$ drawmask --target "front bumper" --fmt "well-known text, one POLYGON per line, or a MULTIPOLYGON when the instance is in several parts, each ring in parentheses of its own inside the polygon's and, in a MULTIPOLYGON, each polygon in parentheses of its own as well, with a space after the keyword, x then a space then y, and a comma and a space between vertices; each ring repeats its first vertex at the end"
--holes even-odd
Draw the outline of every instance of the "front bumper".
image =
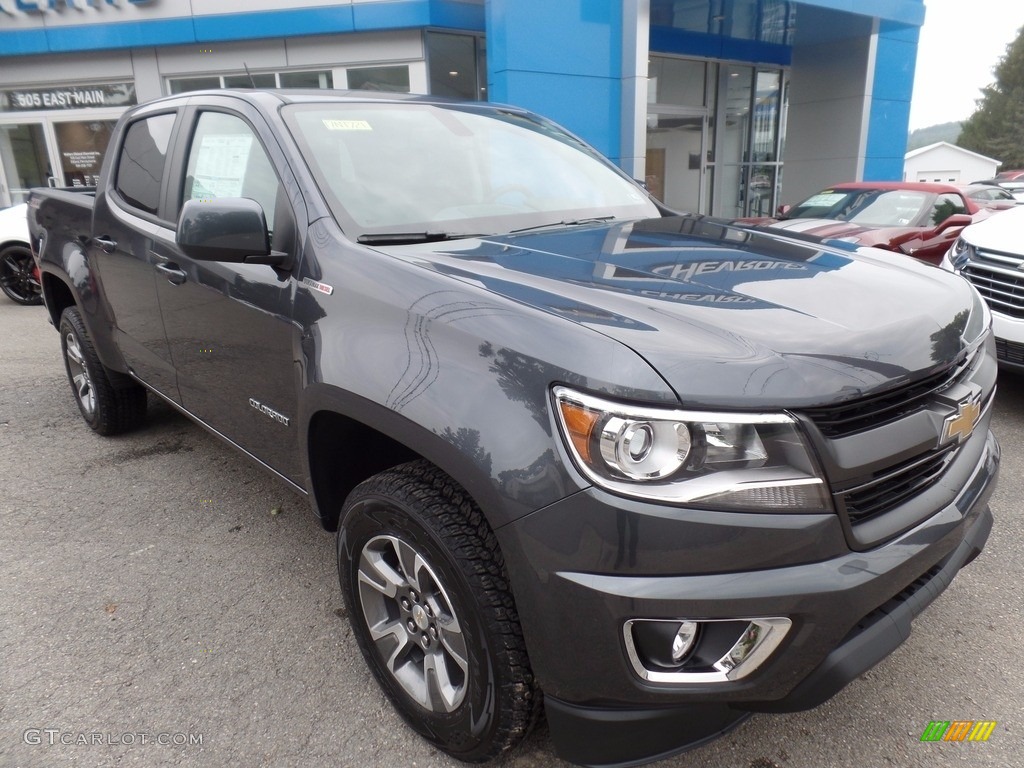
POLYGON ((948 586, 956 572, 980 552, 993 525, 988 503, 998 471, 999 448, 989 432, 973 436, 985 444, 975 470, 953 501, 912 529, 870 551, 851 551, 836 515, 757 515, 673 509, 627 501, 590 488, 498 531, 512 580, 534 670, 545 694, 552 738, 561 757, 587 765, 630 765, 656 759, 696 746, 730 729, 752 711, 795 711, 819 705, 898 647, 909 636, 911 620, 948 586), (738 619, 770 616, 791 618, 792 627, 780 646, 755 672, 741 679, 715 683, 658 684, 641 679, 628 660, 621 627, 632 618, 738 619))
POLYGON ((993 334, 996 338, 997 359, 1001 367, 1024 373, 1024 320, 1013 318, 995 311, 992 314, 993 322, 993 334))

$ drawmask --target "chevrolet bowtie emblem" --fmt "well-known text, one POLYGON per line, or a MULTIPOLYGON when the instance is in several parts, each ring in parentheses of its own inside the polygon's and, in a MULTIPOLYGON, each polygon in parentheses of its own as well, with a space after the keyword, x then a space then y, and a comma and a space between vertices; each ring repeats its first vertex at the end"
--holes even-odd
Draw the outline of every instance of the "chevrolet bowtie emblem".
POLYGON ((958 412, 945 418, 940 445, 944 445, 953 441, 960 443, 964 442, 972 433, 981 415, 981 408, 980 395, 976 394, 958 404, 958 412))

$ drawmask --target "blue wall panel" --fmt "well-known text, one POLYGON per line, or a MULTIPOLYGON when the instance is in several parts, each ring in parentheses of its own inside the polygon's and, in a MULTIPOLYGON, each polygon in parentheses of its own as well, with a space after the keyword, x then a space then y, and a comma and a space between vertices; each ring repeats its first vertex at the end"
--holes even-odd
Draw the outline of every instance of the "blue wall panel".
POLYGON ((26 30, 24 31, 0 31, 0 54, 5 55, 25 55, 49 52, 45 30, 26 30))
MULTIPOLYGON (((881 19, 910 25, 919 26, 923 24, 925 13, 924 0, 799 0, 799 4, 814 6, 866 16, 873 16, 881 19)), ((799 20, 799 8, 797 14, 799 20)))
POLYGON ((191 17, 186 19, 168 19, 140 22, 124 22, 83 27, 50 27, 45 32, 49 51, 93 50, 164 45, 169 40, 177 42, 188 42, 194 39, 195 34, 191 17))
POLYGON ((196 41, 201 42, 254 39, 328 32, 348 32, 354 29, 351 6, 339 6, 332 8, 313 8, 282 12, 276 11, 204 16, 193 17, 196 41))
POLYGON ((790 46, 749 40, 744 40, 662 26, 652 26, 650 30, 650 52, 655 53, 665 53, 692 56, 789 66, 792 58, 790 46))
POLYGON ((919 28, 882 21, 878 33, 873 80, 873 88, 865 156, 864 179, 876 181, 889 180, 900 181, 903 177, 904 156, 906 152, 911 100, 913 89, 919 28))
POLYGON ((250 12, 165 19, 0 31, 0 56, 53 53, 266 38, 433 26, 482 32, 484 25, 484 14, 481 5, 457 0, 394 0, 390 2, 348 4, 326 7, 250 12))
POLYGON ((489 0, 486 5, 489 99, 530 108, 561 123, 614 159, 620 156, 622 85, 622 3, 615 0, 489 0))

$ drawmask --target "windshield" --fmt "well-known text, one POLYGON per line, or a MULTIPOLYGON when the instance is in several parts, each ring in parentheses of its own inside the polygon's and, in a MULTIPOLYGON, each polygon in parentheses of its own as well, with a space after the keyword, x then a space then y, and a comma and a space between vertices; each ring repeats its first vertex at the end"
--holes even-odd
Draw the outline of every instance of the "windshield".
POLYGON ((790 209, 786 214, 786 218, 820 218, 851 222, 866 226, 886 227, 901 226, 915 226, 930 208, 935 196, 931 193, 910 190, 862 189, 835 189, 822 191, 790 209))
POLYGON ((650 218, 660 214, 645 192, 585 146, 548 121, 517 111, 482 105, 443 106, 406 102, 398 103, 345 103, 290 105, 283 115, 340 225, 353 236, 362 236, 369 242, 375 236, 419 232, 453 236, 509 232, 513 230, 593 218, 650 218))

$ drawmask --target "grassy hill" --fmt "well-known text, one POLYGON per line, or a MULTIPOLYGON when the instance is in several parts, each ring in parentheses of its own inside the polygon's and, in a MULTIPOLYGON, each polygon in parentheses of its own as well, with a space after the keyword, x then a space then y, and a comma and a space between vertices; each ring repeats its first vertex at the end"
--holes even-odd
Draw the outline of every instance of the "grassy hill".
POLYGON ((962 122, 949 122, 916 130, 909 133, 907 152, 943 141, 955 144, 960 135, 962 122))

